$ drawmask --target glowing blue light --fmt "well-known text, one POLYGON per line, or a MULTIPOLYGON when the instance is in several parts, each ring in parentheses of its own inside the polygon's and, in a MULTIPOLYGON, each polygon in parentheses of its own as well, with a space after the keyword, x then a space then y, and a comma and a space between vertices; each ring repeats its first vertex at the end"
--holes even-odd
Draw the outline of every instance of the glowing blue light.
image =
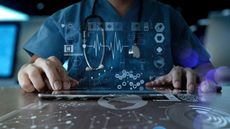
POLYGON ((0 21, 27 21, 29 18, 29 16, 25 14, 15 10, 5 7, 1 5, 0 6, 0 21))
POLYGON ((189 50, 186 55, 186 53, 182 55, 179 55, 179 60, 178 61, 182 66, 192 68, 196 66, 197 66, 197 65, 199 62, 199 56, 197 52, 191 49, 189 53, 189 50))
POLYGON ((16 42, 17 28, 17 26, 13 25, 0 25, 0 34, 1 38, 0 43, 0 63, 0 76, 3 77, 7 77, 11 75, 13 71, 12 66, 13 68, 14 58, 14 54, 16 42))
POLYGON ((70 61, 66 60, 68 61, 64 62, 63 66, 65 69, 66 71, 68 68, 68 62, 70 61))
POLYGON ((157 126, 153 127, 153 129, 167 129, 165 127, 161 126, 157 126))

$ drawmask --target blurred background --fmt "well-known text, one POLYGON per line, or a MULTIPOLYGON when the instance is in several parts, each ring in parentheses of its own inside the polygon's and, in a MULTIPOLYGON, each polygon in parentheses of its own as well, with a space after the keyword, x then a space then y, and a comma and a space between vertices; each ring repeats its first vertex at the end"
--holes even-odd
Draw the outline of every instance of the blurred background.
MULTIPOLYGON (((58 10, 63 8, 74 3, 78 2, 80 0, 65 0, 67 1, 59 0, 0 0, 0 86, 11 87, 17 85, 17 72, 24 63, 28 62, 30 58, 22 48, 22 46, 29 38, 39 27, 48 16, 52 14, 58 10)), ((211 56, 211 61, 216 67, 221 66, 230 66, 230 8, 230 0, 212 0, 208 1, 198 0, 158 0, 164 3, 168 4, 172 6, 181 13, 189 25, 191 29, 198 37, 202 42, 209 52, 211 56)))

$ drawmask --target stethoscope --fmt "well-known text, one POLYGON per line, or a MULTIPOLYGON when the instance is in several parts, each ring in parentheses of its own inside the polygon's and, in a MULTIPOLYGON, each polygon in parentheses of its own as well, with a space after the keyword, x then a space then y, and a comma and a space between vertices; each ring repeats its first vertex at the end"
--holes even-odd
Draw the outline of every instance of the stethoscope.
MULTIPOLYGON (((104 67, 103 63, 105 55, 105 51, 106 47, 104 47, 106 44, 105 38, 106 40, 105 31, 105 27, 103 18, 95 14, 96 2, 97 4, 98 0, 95 0, 93 6, 92 12, 90 16, 86 17, 85 21, 84 19, 84 24, 85 26, 83 30, 82 31, 82 43, 83 41, 82 47, 83 49, 83 53, 87 66, 85 69, 87 71, 94 71, 103 69, 104 67), (102 51, 102 55, 98 66, 93 68, 88 59, 87 53, 86 55, 87 42, 88 30, 88 26, 87 24, 90 19, 95 19, 99 20, 99 25, 102 37, 102 45, 103 47, 102 51)), ((134 58, 140 58, 140 48, 138 46, 138 40, 137 31, 136 33, 134 43, 134 44, 131 48, 128 53, 129 55, 133 55, 134 58)), ((140 8, 139 9, 138 22, 140 22, 141 21, 143 5, 143 1, 141 0, 140 8)))

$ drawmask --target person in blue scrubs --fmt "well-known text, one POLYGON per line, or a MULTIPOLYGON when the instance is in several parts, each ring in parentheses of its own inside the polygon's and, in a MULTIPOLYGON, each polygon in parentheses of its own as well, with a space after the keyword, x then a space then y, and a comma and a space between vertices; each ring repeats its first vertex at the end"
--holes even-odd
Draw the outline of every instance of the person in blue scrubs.
POLYGON ((199 41, 190 30, 185 21, 179 13, 169 6, 153 0, 84 0, 59 11, 55 13, 47 19, 41 27, 30 39, 23 48, 32 56, 31 62, 22 66, 18 74, 19 83, 26 92, 41 91, 45 89, 56 90, 66 90, 76 86, 81 89, 124 90, 135 90, 142 91, 148 88, 166 87, 171 86, 175 89, 181 89, 185 88, 189 91, 196 90, 199 82, 208 70, 213 68, 209 60, 210 57, 199 41), (68 67, 66 71, 63 67, 64 62, 68 62, 68 67))

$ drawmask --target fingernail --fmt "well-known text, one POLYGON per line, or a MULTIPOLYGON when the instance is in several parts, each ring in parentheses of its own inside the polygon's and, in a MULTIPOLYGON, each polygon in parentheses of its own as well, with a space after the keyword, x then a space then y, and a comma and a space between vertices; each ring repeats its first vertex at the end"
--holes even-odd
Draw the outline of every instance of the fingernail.
POLYGON ((55 90, 60 90, 62 87, 62 85, 60 81, 56 81, 55 80, 54 85, 55 90))
POLYGON ((190 91, 194 91, 195 86, 192 84, 190 84, 188 88, 189 88, 190 91))
POLYGON ((63 83, 64 89, 68 90, 69 88, 70 90, 70 82, 68 81, 64 81, 63 83))
POLYGON ((79 85, 79 82, 75 80, 70 80, 70 86, 73 87, 79 85))
POLYGON ((153 86, 154 84, 159 85, 160 83, 160 81, 159 80, 155 80, 154 82, 153 80, 153 86))
POLYGON ((150 83, 148 82, 144 85, 146 86, 150 86, 150 83))
POLYGON ((175 82, 175 87, 178 88, 180 88, 180 82, 178 81, 175 82))
POLYGON ((153 86, 153 82, 148 82, 144 85, 148 87, 149 87, 153 86))

